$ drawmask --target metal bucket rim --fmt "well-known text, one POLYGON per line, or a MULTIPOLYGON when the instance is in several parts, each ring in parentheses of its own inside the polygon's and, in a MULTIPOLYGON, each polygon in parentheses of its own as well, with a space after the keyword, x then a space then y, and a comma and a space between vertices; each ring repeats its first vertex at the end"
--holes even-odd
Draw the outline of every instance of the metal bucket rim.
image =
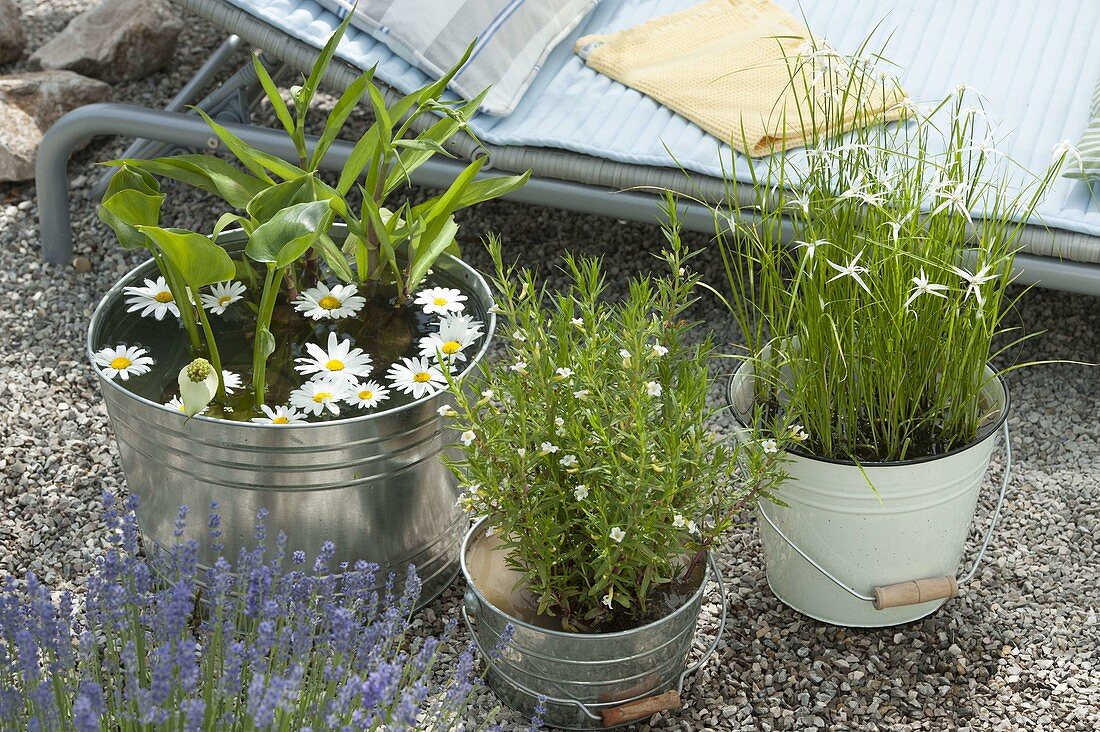
POLYGON ((459 557, 461 570, 468 587, 476 596, 480 604, 491 608, 506 619, 515 627, 553 637, 567 638, 574 642, 589 643, 603 642, 609 639, 619 639, 646 632, 655 627, 677 620, 683 613, 692 612, 693 607, 700 605, 708 583, 713 580, 710 566, 711 552, 707 551, 707 560, 703 577, 697 590, 677 609, 663 618, 629 630, 604 633, 582 634, 542 628, 515 617, 499 608, 489 601, 475 584, 467 565, 467 552, 473 541, 489 528, 488 517, 481 517, 469 528, 463 539, 459 557))
MULTIPOLYGON (((171 413, 179 411, 131 392, 113 379, 106 378, 95 365, 92 337, 104 315, 107 305, 119 297, 125 283, 132 278, 143 276, 155 267, 155 261, 151 258, 136 265, 119 278, 99 301, 90 319, 85 342, 86 355, 100 382, 101 389, 105 383, 126 397, 171 413)), ((447 389, 442 389, 401 406, 350 418, 339 418, 325 422, 305 423, 285 425, 254 423, 249 421, 227 420, 195 415, 190 420, 228 426, 234 425, 249 429, 279 430, 289 432, 327 428, 337 424, 343 425, 380 419, 422 406, 427 401, 447 393, 447 389)), ((489 296, 488 318, 485 340, 477 353, 471 357, 467 368, 453 378, 457 381, 462 380, 478 365, 488 352, 496 326, 497 316, 492 310, 493 300, 490 287, 481 273, 458 257, 444 253, 440 258, 473 276, 475 282, 480 285, 489 296)), ((224 243, 232 245, 242 243, 246 238, 242 229, 234 229, 224 232, 221 237, 228 239, 224 243)), ((346 235, 346 225, 338 224, 330 229, 337 239, 346 235)))
MULTIPOLYGON (((1011 405, 1011 398, 1006 379, 1002 373, 995 370, 991 363, 986 363, 986 370, 998 385, 1003 396, 1003 403, 999 414, 996 419, 989 419, 980 426, 975 439, 968 443, 943 453, 896 461, 868 461, 858 462, 853 460, 820 456, 798 448, 790 448, 789 452, 801 458, 822 463, 852 467, 873 468, 908 467, 949 458, 975 448, 995 436, 1008 417, 1011 405)), ((746 359, 727 380, 726 397, 728 410, 737 424, 744 429, 751 428, 741 418, 734 406, 734 398, 735 382, 740 378, 750 378, 742 371, 752 365, 746 359)))

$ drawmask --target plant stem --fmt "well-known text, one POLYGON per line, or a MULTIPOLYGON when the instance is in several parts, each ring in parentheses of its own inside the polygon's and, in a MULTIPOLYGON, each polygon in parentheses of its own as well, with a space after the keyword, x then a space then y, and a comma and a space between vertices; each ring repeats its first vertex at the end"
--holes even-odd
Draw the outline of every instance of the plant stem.
POLYGON ((218 387, 216 395, 216 399, 220 402, 224 402, 226 397, 222 364, 219 352, 214 335, 204 308, 200 306, 197 310, 203 331, 205 335, 211 362, 217 374, 218 380, 218 387))
POLYGON ((168 260, 154 248, 150 247, 150 251, 161 272, 164 276, 180 314, 181 319, 188 334, 193 352, 201 349, 201 341, 195 321, 190 299, 187 295, 187 287, 181 284, 179 277, 168 260))
POLYGON ((253 352, 253 383, 257 409, 264 404, 266 385, 266 365, 268 357, 273 350, 265 350, 273 344, 273 337, 270 331, 270 324, 281 280, 278 275, 282 273, 272 263, 268 263, 260 306, 257 315, 256 336, 253 352))

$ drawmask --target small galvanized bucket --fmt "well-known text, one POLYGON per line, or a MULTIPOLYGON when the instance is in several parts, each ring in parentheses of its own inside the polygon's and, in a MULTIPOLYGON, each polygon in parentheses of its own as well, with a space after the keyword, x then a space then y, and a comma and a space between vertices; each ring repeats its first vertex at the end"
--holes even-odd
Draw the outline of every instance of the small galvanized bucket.
MULTIPOLYGON (((224 556, 233 562, 241 549, 255 546, 254 528, 258 511, 266 509, 267 542, 282 532, 288 536, 288 548, 315 554, 326 540, 336 544, 331 567, 362 560, 378 563, 380 581, 394 571, 399 592, 409 564, 414 564, 422 584, 419 606, 436 597, 457 575, 459 548, 468 521, 456 502, 459 492, 456 479, 441 461, 445 443, 439 408, 452 400, 445 391, 406 405, 360 417, 307 425, 273 426, 197 417, 188 420, 178 411, 132 393, 121 383, 99 376, 129 490, 140 497, 138 521, 147 550, 176 544, 175 521, 181 504, 192 510, 183 539, 199 541, 201 563, 208 566, 217 558, 209 542, 205 516, 213 501, 218 504, 224 556)), ((123 296, 123 288, 158 274, 152 261, 139 265, 111 288, 92 315, 87 341, 88 357, 105 344, 114 344, 116 324, 105 317, 109 305, 123 296)), ((443 256, 434 267, 461 285, 484 312, 494 303, 488 285, 477 272, 456 258, 443 256)), ((470 359, 468 371, 486 354, 497 320, 491 312, 485 322, 487 337, 480 351, 470 359)))
POLYGON ((555 631, 537 627, 512 616, 495 607, 477 587, 467 564, 467 552, 475 540, 488 528, 484 518, 467 531, 462 550, 462 569, 468 585, 462 610, 463 617, 488 667, 488 684, 505 704, 531 718, 541 697, 545 700, 544 725, 573 730, 587 730, 616 727, 638 721, 655 713, 680 706, 680 697, 687 677, 705 665, 717 647, 725 629, 727 609, 724 585, 713 556, 708 558, 708 569, 698 590, 678 610, 660 620, 629 631, 588 635, 555 631), (715 637, 700 658, 687 668, 705 588, 710 581, 717 582, 721 598, 721 617, 715 637))
MULTIPOLYGON (((768 584, 778 599, 799 612, 817 620, 848 627, 879 627, 911 622, 935 612, 975 575, 999 518, 1011 472, 1011 456, 1007 423, 1009 400, 1005 382, 987 366, 984 393, 993 414, 972 443, 941 455, 899 462, 857 463, 791 452, 785 468, 791 478, 776 492, 786 507, 761 502, 757 509, 768 584), (999 431, 1003 433, 1006 461, 995 509, 977 555, 966 574, 956 577, 974 517, 979 494, 999 431)), ((734 418, 746 429, 752 416, 754 381, 751 366, 745 363, 729 380, 728 397, 734 418)))

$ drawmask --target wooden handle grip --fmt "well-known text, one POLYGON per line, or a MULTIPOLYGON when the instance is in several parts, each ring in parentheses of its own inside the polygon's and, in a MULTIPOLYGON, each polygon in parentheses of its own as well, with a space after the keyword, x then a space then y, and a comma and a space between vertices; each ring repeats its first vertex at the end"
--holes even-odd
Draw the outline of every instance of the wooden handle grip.
POLYGON ((602 722, 603 727, 606 728, 643 718, 662 711, 679 708, 681 704, 680 696, 678 691, 670 691, 663 694, 633 701, 619 706, 601 710, 602 722))
POLYGON ((951 598, 958 595, 958 584, 954 576, 923 579, 874 588, 875 599, 873 604, 876 610, 913 605, 939 599, 951 598))

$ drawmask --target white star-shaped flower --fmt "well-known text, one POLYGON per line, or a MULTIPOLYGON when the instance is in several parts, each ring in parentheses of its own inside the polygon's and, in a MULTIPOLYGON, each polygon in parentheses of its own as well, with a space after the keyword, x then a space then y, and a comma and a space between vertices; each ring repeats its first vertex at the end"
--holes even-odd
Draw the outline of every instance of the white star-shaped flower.
POLYGON ((931 283, 928 279, 922 267, 918 276, 911 279, 915 287, 904 305, 905 309, 909 309, 910 305, 920 296, 926 294, 945 299, 944 291, 949 289, 946 285, 931 283))
POLYGON ((870 294, 870 290, 860 275, 868 273, 867 268, 858 265, 858 261, 862 256, 864 252, 860 251, 846 266, 839 265, 827 259, 827 263, 839 273, 828 280, 828 282, 832 282, 842 277, 850 277, 854 279, 863 290, 870 294))

